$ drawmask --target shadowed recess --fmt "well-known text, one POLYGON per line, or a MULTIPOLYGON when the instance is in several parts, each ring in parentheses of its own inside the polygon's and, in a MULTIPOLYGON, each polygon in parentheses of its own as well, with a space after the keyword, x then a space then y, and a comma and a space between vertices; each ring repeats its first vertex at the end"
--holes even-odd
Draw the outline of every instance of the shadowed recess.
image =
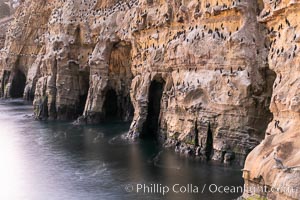
POLYGON ((10 96, 13 98, 19 98, 23 97, 24 90, 26 82, 26 78, 23 72, 22 72, 18 69, 17 69, 14 76, 12 83, 10 92, 10 96))
POLYGON ((206 144, 206 148, 205 152, 207 160, 210 160, 213 150, 213 132, 212 134, 210 123, 208 125, 207 135, 206 144))
POLYGON ((80 90, 78 106, 77 115, 80 116, 83 114, 85 107, 87 98, 90 85, 89 84, 89 72, 80 72, 79 75, 80 90))
POLYGON ((149 95, 148 114, 142 130, 142 134, 141 137, 156 137, 158 133, 159 125, 159 120, 161 104, 161 100, 163 92, 164 84, 163 82, 159 82, 155 80, 151 82, 151 83, 149 91, 149 95))
POLYGON ((116 90, 110 89, 106 92, 106 96, 104 104, 105 119, 111 120, 114 119, 118 119, 120 118, 118 110, 118 100, 117 95, 115 91, 116 90))

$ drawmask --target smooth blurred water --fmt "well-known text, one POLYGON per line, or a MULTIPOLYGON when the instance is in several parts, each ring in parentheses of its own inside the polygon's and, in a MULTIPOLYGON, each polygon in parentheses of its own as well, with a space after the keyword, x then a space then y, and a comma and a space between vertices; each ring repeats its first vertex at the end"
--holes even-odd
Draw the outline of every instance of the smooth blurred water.
POLYGON ((202 194, 193 194, 189 193, 177 194, 171 191, 167 195, 131 192, 127 192, 128 184, 160 184, 171 187, 175 184, 185 185, 190 184, 201 187, 205 184, 213 184, 232 186, 243 185, 240 168, 226 167, 213 163, 205 163, 198 160, 187 158, 176 154, 171 150, 162 149, 152 139, 131 143, 121 138, 128 130, 129 124, 117 122, 95 126, 75 126, 70 122, 47 122, 35 121, 31 116, 33 111, 31 105, 20 100, 1 101, 0 103, 0 200, 93 200, 126 199, 188 199, 223 200, 237 198, 240 194, 229 194, 211 193, 207 190, 202 194))

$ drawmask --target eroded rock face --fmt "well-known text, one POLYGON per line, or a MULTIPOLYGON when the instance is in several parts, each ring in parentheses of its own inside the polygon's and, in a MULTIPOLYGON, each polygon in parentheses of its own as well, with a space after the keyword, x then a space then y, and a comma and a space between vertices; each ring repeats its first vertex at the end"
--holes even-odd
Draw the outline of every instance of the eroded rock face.
POLYGON ((10 8, 7 2, 3 0, 0 0, 0 19, 7 17, 10 15, 10 8))
POLYGON ((280 192, 272 192, 268 193, 260 192, 255 192, 245 193, 244 196, 258 195, 267 197, 269 199, 300 199, 299 181, 300 179, 300 128, 300 120, 299 116, 300 110, 300 96, 299 51, 299 28, 298 26, 300 18, 298 16, 300 9, 300 4, 295 1, 282 1, 278 4, 265 2, 265 9, 263 10, 259 20, 267 25, 269 42, 268 43, 269 53, 268 57, 270 68, 276 72, 276 79, 273 88, 273 92, 270 109, 273 114, 273 120, 268 126, 265 137, 261 144, 250 153, 247 159, 245 166, 244 178, 249 186, 255 187, 264 186, 276 188, 280 188, 280 192))
POLYGON ((1 49, 5 46, 5 42, 6 34, 10 21, 11 23, 12 17, 8 17, 10 16, 2 18, 0 20, 0 30, 1 28, 0 35, 0 49, 1 49))
POLYGON ((242 164, 247 154, 263 139, 266 128, 271 118, 269 106, 275 74, 268 68, 268 49, 265 45, 265 34, 264 26, 257 22, 257 16, 261 5, 254 0, 228 1, 209 1, 205 3, 197 0, 175 1, 151 0, 114 1, 94 0, 74 1, 70 0, 56 1, 25 0, 18 9, 6 38, 6 45, 2 51, 1 64, 1 96, 10 97, 18 84, 24 85, 24 98, 33 100, 35 114, 38 118, 59 119, 75 119, 81 115, 79 122, 88 123, 99 123, 110 116, 125 120, 133 120, 127 138, 152 136, 159 137, 168 145, 176 145, 176 150, 227 162, 235 161, 242 164), (27 81, 16 84, 16 80, 24 76, 27 81))
POLYGON ((7 0, 0 0, 0 49, 2 49, 4 47, 5 43, 6 32, 7 32, 10 22, 12 19, 12 15, 14 11, 14 8, 16 8, 18 3, 16 0, 15 3, 13 1, 11 2, 7 0))

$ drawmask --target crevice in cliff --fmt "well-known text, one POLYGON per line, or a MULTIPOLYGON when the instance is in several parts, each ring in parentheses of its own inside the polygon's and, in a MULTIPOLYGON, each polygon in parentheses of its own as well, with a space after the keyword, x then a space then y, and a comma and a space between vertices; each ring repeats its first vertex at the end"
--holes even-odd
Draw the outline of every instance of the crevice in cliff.
POLYGON ((84 112, 85 107, 88 95, 89 87, 90 86, 89 81, 89 71, 85 72, 85 71, 83 72, 79 72, 79 78, 80 88, 80 92, 78 100, 77 113, 78 116, 82 116, 84 112))
POLYGON ((17 69, 16 69, 14 74, 11 86, 10 92, 10 96, 13 98, 19 98, 23 97, 23 95, 26 83, 26 77, 24 73, 21 70, 17 69))
POLYGON ((75 43, 73 44, 80 44, 80 38, 81 30, 79 26, 75 29, 75 35, 74 33, 75 37, 75 43))
POLYGON ((194 140, 195 146, 199 146, 199 137, 198 124, 196 119, 195 124, 195 139, 194 140))
POLYGON ((152 138, 154 137, 156 138, 158 134, 160 121, 161 103, 164 85, 165 83, 162 81, 160 81, 155 80, 151 82, 149 90, 148 105, 148 112, 146 120, 143 125, 141 137, 143 138, 148 137, 152 138))
POLYGON ((207 160, 211 160, 210 159, 213 152, 213 134, 212 132, 210 122, 208 125, 207 135, 206 142, 206 146, 205 153, 207 160))
POLYGON ((82 94, 84 95, 80 95, 79 98, 78 110, 78 114, 79 116, 83 115, 84 110, 87 98, 88 95, 86 94, 82 94))
MULTIPOLYGON (((267 129, 269 122, 271 122, 273 118, 273 114, 270 109, 271 100, 273 93, 273 85, 277 83, 275 83, 276 77, 276 73, 267 66, 262 73, 263 73, 264 78, 266 81, 265 89, 265 93, 266 97, 265 96, 266 101, 264 105, 266 107, 261 109, 262 110, 266 110, 265 115, 265 121, 263 122, 262 129, 263 130, 261 135, 259 135, 259 137, 262 141, 265 137, 265 133, 267 129)), ((257 123, 258 125, 261 123, 257 123)))
MULTIPOLYGON (((276 73, 272 70, 269 67, 266 63, 265 67, 261 68, 258 70, 265 82, 265 84, 262 91, 264 93, 258 94, 260 95, 264 98, 264 102, 260 102, 260 100, 256 98, 254 98, 255 102, 255 107, 257 111, 253 114, 260 116, 259 121, 258 119, 255 123, 256 132, 249 132, 250 137, 257 140, 259 142, 260 142, 265 138, 265 134, 269 124, 272 120, 273 118, 273 114, 270 109, 271 100, 273 92, 273 86, 275 82, 276 78, 276 73)), ((254 144, 250 149, 246 151, 250 152, 255 148, 254 144)))

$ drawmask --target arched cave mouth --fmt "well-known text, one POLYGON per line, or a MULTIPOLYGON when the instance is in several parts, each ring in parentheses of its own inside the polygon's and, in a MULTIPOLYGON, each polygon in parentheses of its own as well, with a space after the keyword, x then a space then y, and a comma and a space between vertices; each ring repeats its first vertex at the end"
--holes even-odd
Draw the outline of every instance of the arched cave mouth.
POLYGON ((161 106, 161 102, 164 86, 164 82, 155 80, 151 82, 149 90, 148 105, 148 112, 146 120, 143 126, 142 131, 141 138, 146 138, 157 139, 159 129, 159 125, 161 106))
POLYGON ((104 102, 101 116, 104 121, 121 121, 126 122, 131 121, 133 117, 134 111, 130 96, 130 88, 133 75, 131 71, 131 53, 132 47, 130 43, 124 41, 120 41, 112 44, 112 49, 110 55, 109 61, 108 76, 108 85, 105 91, 104 96, 104 102))
POLYGON ((103 106, 104 110, 105 119, 108 120, 119 120, 121 119, 119 109, 118 101, 118 97, 116 91, 112 89, 109 89, 106 93, 104 104, 103 106))
POLYGON ((24 91, 26 83, 26 77, 24 73, 21 70, 17 69, 13 78, 11 87, 10 92, 10 96, 13 98, 22 98, 23 96, 24 91))

